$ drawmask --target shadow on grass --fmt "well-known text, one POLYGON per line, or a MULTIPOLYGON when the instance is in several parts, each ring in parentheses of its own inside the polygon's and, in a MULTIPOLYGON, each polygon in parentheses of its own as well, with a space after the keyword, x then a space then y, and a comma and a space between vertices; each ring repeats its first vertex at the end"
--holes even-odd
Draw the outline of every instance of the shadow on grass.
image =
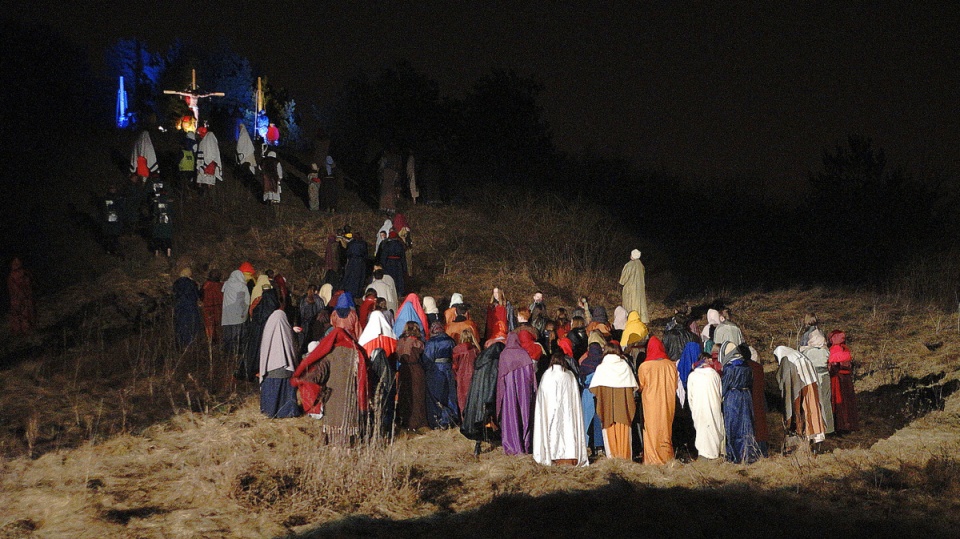
POLYGON ((367 516, 351 517, 324 525, 295 537, 306 539, 333 537, 571 537, 609 536, 620 537, 760 537, 924 536, 947 536, 950 523, 934 519, 923 520, 898 517, 853 497, 824 498, 820 495, 789 492, 759 492, 741 488, 729 488, 701 491, 682 488, 658 489, 639 486, 614 476, 607 485, 593 490, 557 493, 536 497, 523 494, 504 495, 477 509, 458 513, 447 513, 406 520, 375 519, 367 516))

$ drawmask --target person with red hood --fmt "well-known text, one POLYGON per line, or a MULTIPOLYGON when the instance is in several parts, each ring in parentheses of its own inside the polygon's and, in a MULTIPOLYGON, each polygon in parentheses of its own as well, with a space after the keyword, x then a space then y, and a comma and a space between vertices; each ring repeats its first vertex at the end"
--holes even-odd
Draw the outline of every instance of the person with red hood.
POLYGON ((844 331, 835 330, 830 333, 829 341, 831 345, 829 359, 829 369, 832 392, 831 394, 836 430, 847 432, 858 430, 858 413, 854 388, 851 352, 846 344, 846 337, 844 331))
POLYGON ((374 289, 368 288, 358 311, 358 317, 361 330, 365 328, 370 314, 376 309, 377 299, 377 293, 374 289))
POLYGON ((15 336, 28 335, 32 330, 35 323, 35 314, 32 290, 32 282, 31 277, 19 258, 14 258, 11 263, 11 270, 7 280, 10 305, 10 314, 11 334, 15 336))
POLYGON ((325 442, 348 447, 360 439, 362 421, 369 409, 368 367, 366 355, 362 347, 345 330, 335 328, 299 363, 289 382, 298 391, 298 400, 307 414, 316 419, 324 419, 320 430, 324 434, 325 442))
POLYGON ((669 359, 664 346, 659 338, 652 336, 648 341, 645 360, 638 368, 637 376, 641 394, 641 403, 644 416, 643 439, 643 464, 665 464, 674 459, 674 449, 672 441, 672 428, 677 400, 676 395, 678 384, 678 373, 675 363, 669 359))

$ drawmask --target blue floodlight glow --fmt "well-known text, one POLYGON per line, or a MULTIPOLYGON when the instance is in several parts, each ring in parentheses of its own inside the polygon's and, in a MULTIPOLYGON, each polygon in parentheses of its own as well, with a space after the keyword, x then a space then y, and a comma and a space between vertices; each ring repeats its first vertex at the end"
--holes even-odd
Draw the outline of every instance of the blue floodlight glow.
POLYGON ((124 76, 119 76, 119 86, 117 94, 116 117, 116 124, 118 128, 127 128, 130 124, 130 118, 127 112, 127 94, 124 87, 124 76))
POLYGON ((269 119, 263 109, 257 113, 256 122, 256 132, 261 139, 266 139, 267 132, 269 128, 269 119))

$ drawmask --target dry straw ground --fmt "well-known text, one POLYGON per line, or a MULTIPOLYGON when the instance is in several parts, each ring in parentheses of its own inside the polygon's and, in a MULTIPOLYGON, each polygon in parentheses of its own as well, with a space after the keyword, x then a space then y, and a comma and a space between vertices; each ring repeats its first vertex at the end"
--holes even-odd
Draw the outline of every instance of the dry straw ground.
MULTIPOLYGON (((508 457, 495 448, 474 459, 471 444, 455 431, 399 436, 394 443, 347 449, 321 445, 318 422, 307 418, 268 421, 259 414, 255 389, 231 381, 232 368, 202 339, 184 353, 174 351, 167 290, 183 264, 231 269, 242 259, 289 274, 297 291, 319 276, 304 260, 305 249, 322 255, 325 236, 345 223, 372 236, 382 220, 349 196, 345 211, 332 216, 309 215, 298 201, 287 199, 279 222, 241 187, 227 183, 216 201, 188 199, 178 238, 179 259, 170 265, 138 253, 139 240, 127 240, 128 257, 121 261, 97 259, 103 270, 95 282, 85 282, 40 302, 43 330, 27 342, 3 339, 4 370, 0 372, 0 467, 0 537, 125 537, 584 536, 602 529, 615 536, 738 536, 751 533, 795 537, 811 535, 949 536, 960 522, 960 396, 955 395, 960 364, 960 320, 956 315, 899 298, 849 290, 818 288, 739 293, 722 291, 683 299, 698 306, 721 296, 732 306, 746 335, 764 355, 768 395, 775 401, 773 346, 795 343, 804 311, 816 311, 826 327, 846 329, 857 360, 863 431, 828 440, 822 453, 782 453, 782 415, 773 408, 768 419, 775 435, 774 456, 749 466, 697 461, 653 467, 601 458, 582 470, 538 467, 530 457, 508 457)), ((571 305, 581 292, 609 307, 616 305, 618 269, 637 240, 618 231, 616 220, 591 207, 486 197, 455 207, 406 207, 414 229, 416 290, 440 298, 461 291, 479 310, 496 284, 520 303, 542 289, 552 306, 571 305)), ((662 301, 672 290, 672 279, 654 251, 648 261, 654 318, 663 319, 672 312, 662 301)))

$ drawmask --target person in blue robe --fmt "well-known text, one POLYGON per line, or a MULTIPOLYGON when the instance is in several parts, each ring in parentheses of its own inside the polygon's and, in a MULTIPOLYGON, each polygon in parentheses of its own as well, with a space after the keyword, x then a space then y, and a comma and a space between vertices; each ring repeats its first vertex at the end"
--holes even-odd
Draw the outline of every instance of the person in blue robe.
POLYGON ((424 369, 427 393, 426 398, 427 418, 429 426, 434 429, 441 429, 454 427, 460 415, 457 399, 456 382, 452 366, 453 349, 457 344, 446 334, 442 323, 436 322, 430 328, 431 336, 425 345, 424 352, 421 356, 421 364, 424 369))
POLYGON ((752 463, 760 458, 760 452, 754 436, 752 389, 753 384, 752 371, 739 351, 735 343, 727 341, 721 345, 720 360, 723 367, 721 379, 722 387, 722 410, 726 433, 726 457, 728 461, 739 463, 752 463))

